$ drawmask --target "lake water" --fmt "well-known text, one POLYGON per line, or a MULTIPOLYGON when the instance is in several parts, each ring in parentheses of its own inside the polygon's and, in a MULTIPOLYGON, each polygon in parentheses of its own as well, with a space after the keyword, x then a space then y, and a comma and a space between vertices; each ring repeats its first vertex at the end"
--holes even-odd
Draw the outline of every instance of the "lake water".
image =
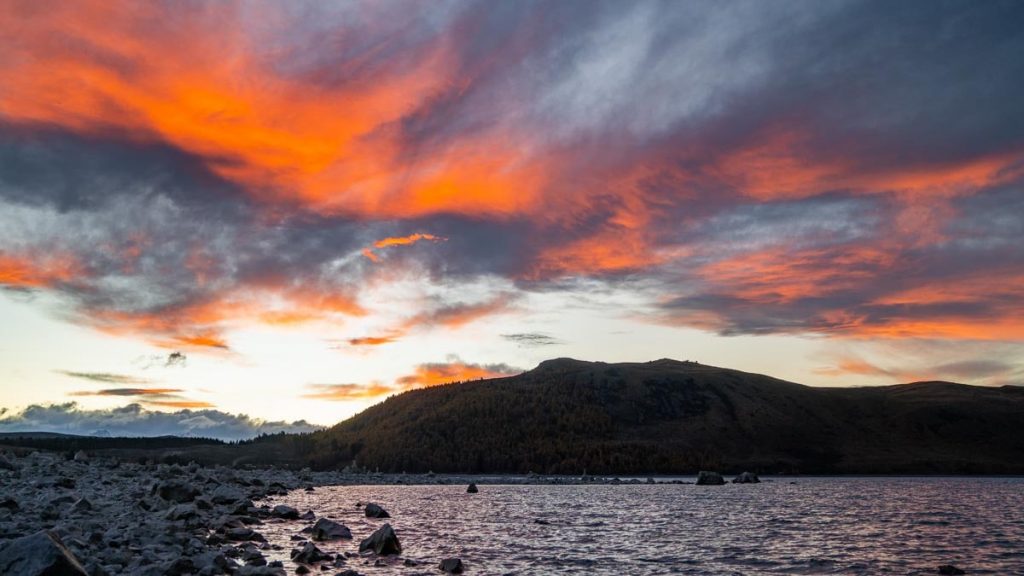
MULTIPOLYGON (((327 552, 356 552, 359 541, 385 522, 391 522, 404 548, 403 556, 422 563, 410 568, 397 558, 378 568, 352 557, 347 566, 365 574, 434 573, 441 558, 461 556, 468 574, 936 574, 939 564, 954 564, 972 574, 1024 574, 1024 478, 799 478, 744 485, 706 486, 664 484, 560 486, 534 485, 481 485, 479 494, 465 494, 465 486, 344 486, 319 488, 312 494, 300 491, 272 500, 339 521, 351 528, 356 540, 317 544, 327 552), (392 514, 391 520, 365 519, 358 502, 377 502, 392 514)), ((296 566, 288 561, 289 539, 309 522, 277 522, 259 528, 269 541, 285 548, 269 557, 286 561, 290 574, 296 566)))

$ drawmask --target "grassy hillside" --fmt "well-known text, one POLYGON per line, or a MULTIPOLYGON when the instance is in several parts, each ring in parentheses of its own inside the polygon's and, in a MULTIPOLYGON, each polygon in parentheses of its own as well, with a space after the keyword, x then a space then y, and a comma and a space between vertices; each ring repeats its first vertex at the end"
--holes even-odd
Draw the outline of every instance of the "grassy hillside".
POLYGON ((604 364, 562 359, 544 362, 534 370, 514 377, 454 384, 408 392, 391 398, 324 432, 272 441, 289 443, 296 457, 318 468, 341 467, 356 459, 361 466, 388 471, 583 473, 684 473, 706 468, 729 470, 751 469, 766 472, 836 473, 1024 473, 1024 388, 985 388, 938 382, 867 388, 814 388, 750 373, 670 360, 638 364, 604 364))

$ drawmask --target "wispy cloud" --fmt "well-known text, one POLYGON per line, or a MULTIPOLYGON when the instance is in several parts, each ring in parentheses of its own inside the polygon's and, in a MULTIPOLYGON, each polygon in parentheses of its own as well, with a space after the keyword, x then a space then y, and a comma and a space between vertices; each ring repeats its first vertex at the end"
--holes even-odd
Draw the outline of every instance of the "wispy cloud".
POLYGON ((465 362, 457 356, 451 355, 444 362, 426 363, 417 365, 413 373, 399 377, 391 384, 376 382, 368 384, 345 383, 341 384, 311 384, 306 386, 307 390, 301 397, 312 399, 336 401, 345 401, 379 397, 403 392, 409 390, 462 381, 507 377, 521 373, 523 370, 503 363, 481 364, 465 362))
POLYGON ((549 335, 542 333, 514 333, 510 334, 502 334, 501 337, 506 340, 513 342, 522 347, 544 347, 554 345, 562 344, 562 341, 549 335))
POLYGON ((99 372, 80 372, 64 370, 57 370, 56 372, 73 378, 86 380, 94 382, 110 384, 149 384, 153 382, 151 379, 122 374, 99 372))

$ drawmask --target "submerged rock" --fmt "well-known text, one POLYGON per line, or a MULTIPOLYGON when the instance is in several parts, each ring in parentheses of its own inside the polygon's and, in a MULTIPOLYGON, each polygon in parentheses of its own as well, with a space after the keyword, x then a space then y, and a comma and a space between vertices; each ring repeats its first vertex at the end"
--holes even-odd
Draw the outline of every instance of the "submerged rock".
POLYGON ((696 483, 698 485, 721 485, 725 484, 723 477, 718 472, 706 471, 700 471, 697 478, 696 483))
POLYGON ((313 526, 311 530, 311 535, 314 540, 320 541, 342 539, 353 539, 352 534, 348 527, 328 519, 324 518, 320 518, 313 526))
POLYGON ((400 554, 402 550, 400 543, 393 529, 390 524, 385 524, 369 537, 361 541, 359 548, 359 552, 372 551, 378 555, 400 554))
POLYGON ((471 483, 467 488, 466 492, 469 493, 478 493, 479 491, 477 486, 475 483, 471 483))
POLYGON ((738 483, 742 484, 745 483, 760 483, 760 479, 756 473, 746 471, 735 477, 731 482, 735 484, 738 483))
POLYGON ((290 556, 293 561, 303 564, 312 564, 334 559, 331 554, 325 553, 311 542, 307 542, 302 546, 292 550, 290 556))
POLYGON ((6 542, 0 549, 0 574, 24 576, 88 576, 86 571, 55 533, 48 531, 41 531, 34 534, 6 542))
POLYGON ((455 574, 462 573, 464 568, 461 559, 457 558, 448 558, 441 561, 438 568, 445 573, 455 574))
POLYGON ((967 573, 965 571, 953 565, 942 565, 938 567, 938 573, 944 575, 950 576, 963 575, 967 573))
POLYGON ((384 509, 380 506, 374 503, 368 503, 365 507, 364 512, 366 517, 373 518, 390 518, 390 514, 384 509))
POLYGON ((281 504, 274 507, 271 512, 273 516, 284 519, 293 520, 299 519, 300 517, 298 510, 290 506, 281 504))

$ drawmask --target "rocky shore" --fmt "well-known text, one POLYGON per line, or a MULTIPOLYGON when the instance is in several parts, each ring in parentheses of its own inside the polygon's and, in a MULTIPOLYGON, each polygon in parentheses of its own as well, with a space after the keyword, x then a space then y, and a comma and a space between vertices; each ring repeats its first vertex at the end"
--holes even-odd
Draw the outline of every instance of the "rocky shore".
MULTIPOLYGON (((92 456, 82 452, 72 455, 36 451, 19 455, 0 452, 0 574, 32 576, 51 575, 98 576, 121 574, 164 576, 232 574, 246 576, 286 574, 284 563, 267 559, 287 552, 301 574, 311 571, 351 576, 359 573, 347 565, 366 566, 387 562, 402 562, 400 541, 388 523, 372 534, 360 534, 359 553, 331 554, 320 551, 316 541, 354 538, 345 526, 317 516, 316 511, 300 511, 285 505, 270 506, 265 499, 326 485, 421 484, 521 484, 654 483, 655 479, 629 479, 596 477, 496 476, 470 476, 423 474, 378 474, 360 470, 321 472, 274 469, 240 469, 173 464, 129 462, 92 456), (291 538, 289 551, 281 543, 268 543, 261 533, 262 525, 285 521, 303 521, 306 527, 291 538)), ((438 558, 428 572, 461 572, 463 563, 456 558, 438 558)), ((366 505, 366 516, 385 519, 388 512, 376 504, 366 505)), ((406 559, 410 568, 418 565, 406 559)))

